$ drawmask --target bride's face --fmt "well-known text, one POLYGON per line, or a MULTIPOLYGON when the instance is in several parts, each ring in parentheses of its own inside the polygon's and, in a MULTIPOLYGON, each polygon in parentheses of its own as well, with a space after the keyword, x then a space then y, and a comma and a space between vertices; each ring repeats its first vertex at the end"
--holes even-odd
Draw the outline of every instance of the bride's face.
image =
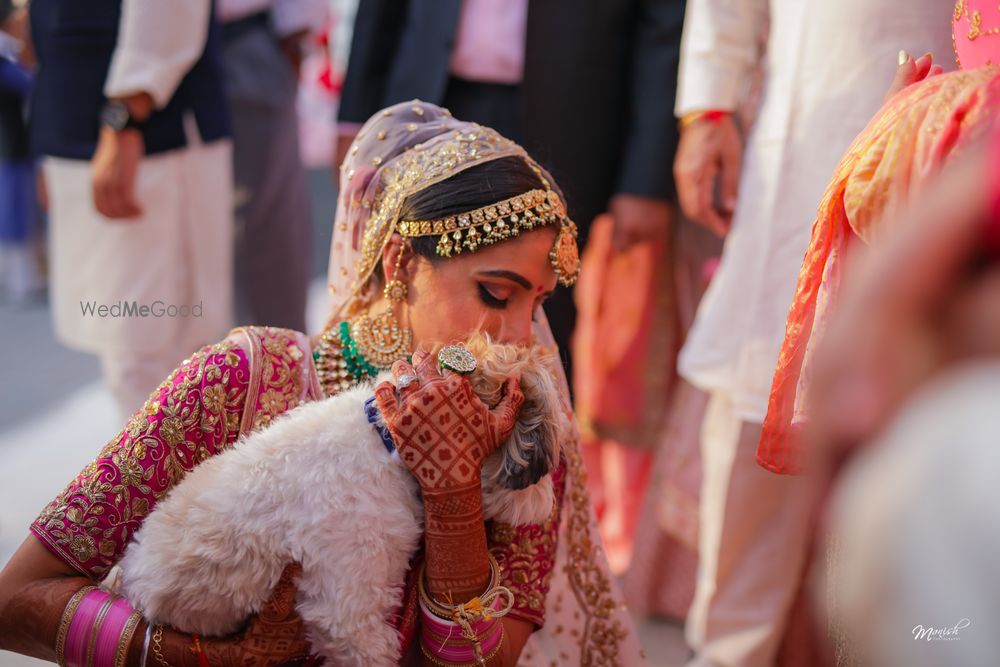
POLYGON ((406 313, 407 323, 413 331, 415 345, 426 348, 466 339, 474 331, 486 332, 498 342, 517 343, 530 343, 532 339, 532 322, 536 311, 556 287, 556 276, 548 258, 556 236, 556 227, 545 227, 473 252, 433 261, 417 256, 407 262, 408 293, 406 313))

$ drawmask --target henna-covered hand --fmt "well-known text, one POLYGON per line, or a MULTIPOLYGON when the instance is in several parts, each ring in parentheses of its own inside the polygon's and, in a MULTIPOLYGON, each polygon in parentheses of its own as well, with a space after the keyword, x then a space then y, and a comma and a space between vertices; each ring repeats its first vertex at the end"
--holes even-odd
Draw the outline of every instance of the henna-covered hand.
POLYGON ((484 523, 480 482, 482 464, 510 435, 524 400, 517 377, 506 382, 503 400, 492 410, 480 400, 465 377, 439 371, 436 358, 419 350, 414 356, 415 367, 405 362, 397 362, 392 369, 396 386, 386 381, 375 390, 376 402, 394 439, 402 460, 416 477, 423 491, 427 585, 437 599, 464 602, 481 593, 491 578, 484 523))
MULTIPOLYGON (((271 597, 257 615, 249 621, 246 629, 238 636, 222 639, 201 639, 201 645, 209 664, 213 667, 273 667, 305 658, 309 655, 310 645, 306 638, 304 625, 295 608, 296 580, 301 573, 301 565, 291 564, 285 568, 271 597)), ((172 632, 163 641, 170 649, 164 651, 168 664, 180 667, 200 667, 197 657, 192 649, 192 637, 172 632)), ((160 667, 154 655, 150 655, 146 665, 160 667)))
POLYGON ((415 367, 404 361, 393 364, 392 372, 399 390, 391 382, 383 382, 375 391, 376 402, 393 437, 403 462, 413 472, 424 492, 479 487, 482 464, 510 435, 524 400, 517 377, 507 381, 503 398, 493 410, 480 400, 465 377, 457 374, 441 372, 434 357, 419 350, 414 356, 415 367))

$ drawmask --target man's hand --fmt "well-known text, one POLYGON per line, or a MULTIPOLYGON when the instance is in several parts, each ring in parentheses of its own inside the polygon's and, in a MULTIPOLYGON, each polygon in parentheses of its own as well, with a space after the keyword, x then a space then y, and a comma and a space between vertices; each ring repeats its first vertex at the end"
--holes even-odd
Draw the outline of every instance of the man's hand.
POLYGON ((673 218, 673 211, 670 203, 664 200, 628 194, 618 194, 611 199, 609 208, 614 220, 612 241, 616 251, 622 252, 639 243, 663 239, 669 234, 673 218))
POLYGON ((111 219, 122 219, 138 217, 143 212, 136 195, 136 182, 139 165, 144 153, 144 143, 142 135, 138 130, 128 129, 118 132, 102 126, 97 147, 91 163, 92 181, 94 205, 98 212, 111 219))
POLYGON ((688 217, 700 223, 722 238, 728 233, 735 208, 742 162, 742 140, 731 115, 727 114, 721 118, 696 120, 682 129, 680 142, 674 165, 674 171, 681 207, 688 217), (720 187, 721 202, 717 205, 715 201, 716 180, 721 178, 720 187))

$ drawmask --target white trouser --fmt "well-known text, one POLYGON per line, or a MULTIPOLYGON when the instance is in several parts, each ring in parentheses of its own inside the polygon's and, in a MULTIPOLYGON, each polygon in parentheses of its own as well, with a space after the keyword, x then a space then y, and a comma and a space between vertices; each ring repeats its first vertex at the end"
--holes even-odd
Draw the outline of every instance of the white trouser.
POLYGON ((754 461, 761 426, 740 421, 726 392, 714 392, 710 397, 702 429, 703 484, 700 499, 699 568, 695 596, 687 619, 686 640, 695 653, 688 667, 761 667, 773 664, 785 630, 786 618, 801 581, 814 503, 809 478, 773 474, 754 461))
POLYGON ((135 219, 109 220, 94 210, 89 162, 48 157, 44 163, 50 206, 51 299, 56 335, 66 345, 100 355, 105 378, 124 415, 133 412, 181 360, 202 345, 222 339, 231 325, 233 240, 231 143, 225 140, 201 145, 193 128, 188 127, 189 147, 142 159, 135 186, 143 214, 135 219), (120 312, 130 306, 146 307, 146 316, 120 312), (109 308, 102 316, 100 306, 109 308))

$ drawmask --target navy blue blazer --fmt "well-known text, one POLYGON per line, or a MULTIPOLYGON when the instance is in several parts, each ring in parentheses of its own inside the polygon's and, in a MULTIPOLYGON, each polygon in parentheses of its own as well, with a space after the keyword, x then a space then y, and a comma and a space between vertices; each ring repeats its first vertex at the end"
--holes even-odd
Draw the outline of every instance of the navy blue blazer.
MULTIPOLYGON (((532 155, 549 168, 567 196, 572 214, 584 231, 593 217, 605 209, 614 193, 628 193, 670 200, 675 196, 671 165, 679 137, 673 112, 685 0, 529 0, 520 114, 523 144, 532 155)), ((383 106, 416 98, 441 104, 449 78, 448 68, 461 8, 461 0, 360 0, 339 114, 343 122, 363 122, 383 106)))
MULTIPOLYGON (((67 158, 89 160, 95 150, 100 126, 99 115, 105 100, 103 89, 118 36, 122 0, 32 0, 30 12, 32 34, 39 65, 29 111, 32 146, 36 154, 67 158)), ((196 119, 202 141, 209 142, 228 136, 230 128, 228 112, 222 86, 218 29, 213 17, 204 52, 184 78, 165 108, 153 112, 143 132, 146 154, 155 154, 184 147, 187 143, 183 123, 184 114, 192 113, 196 119)))

